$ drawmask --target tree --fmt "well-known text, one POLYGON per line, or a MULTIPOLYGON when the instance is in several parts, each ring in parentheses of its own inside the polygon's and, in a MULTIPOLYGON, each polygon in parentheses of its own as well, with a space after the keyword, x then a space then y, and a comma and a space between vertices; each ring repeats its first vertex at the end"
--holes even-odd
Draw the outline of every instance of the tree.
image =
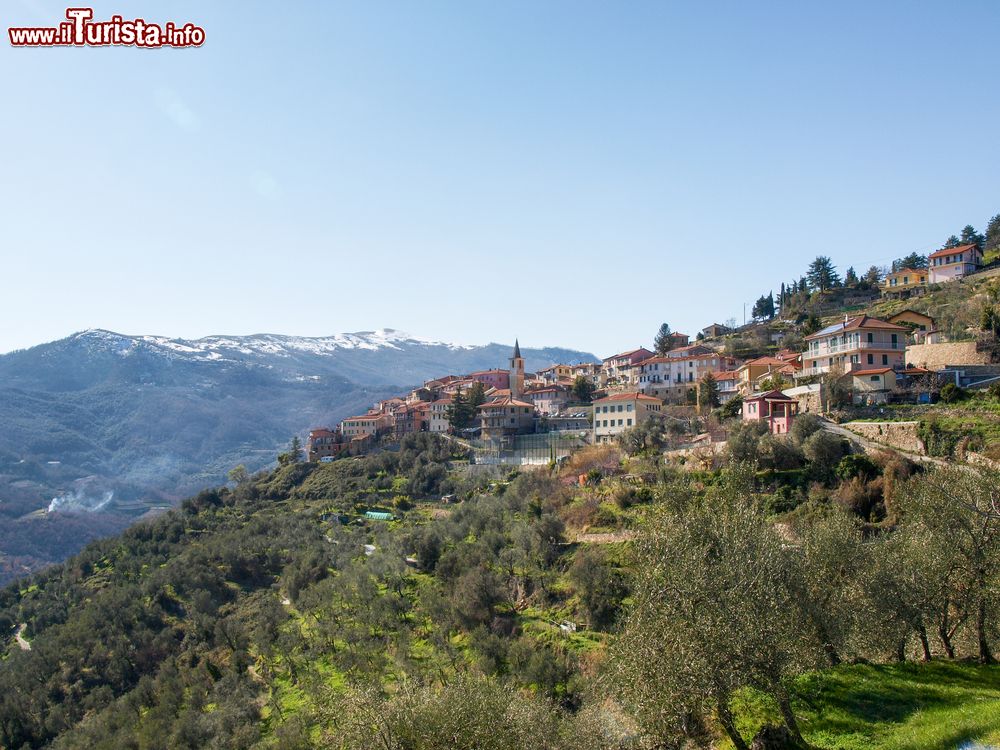
POLYGON ((623 703, 634 707, 637 722, 655 747, 675 747, 702 732, 712 711, 737 750, 749 750, 737 727, 732 711, 734 694, 749 686, 774 697, 790 733, 800 737, 787 689, 787 680, 818 662, 819 650, 802 636, 802 623, 784 544, 752 491, 753 468, 737 464, 702 500, 683 492, 671 493, 662 513, 650 519, 649 528, 636 543, 637 575, 632 607, 620 638, 613 646, 609 663, 610 680, 623 703))
POLYGON ((470 421, 475 418, 479 407, 486 402, 485 387, 483 382, 475 381, 469 389, 467 398, 469 410, 469 417, 470 421))
POLYGON ((660 327, 654 339, 654 349, 656 353, 662 356, 674 348, 674 341, 671 335, 671 328, 667 323, 663 323, 660 327))
POLYGON ((802 331, 807 336, 820 330, 822 323, 818 316, 813 313, 810 313, 802 324, 802 331))
POLYGON ((918 270, 928 268, 928 260, 926 255, 913 252, 906 256, 893 261, 892 268, 893 272, 906 268, 918 270))
POLYGON ((588 377, 579 374, 575 379, 571 388, 571 392, 578 401, 583 404, 588 404, 591 402, 595 386, 588 377))
POLYGON ((590 629, 605 629, 612 624, 625 593, 624 581, 608 560, 597 548, 584 546, 578 550, 568 571, 568 577, 579 599, 590 629))
POLYGON ((446 418, 453 432, 466 428, 471 420, 471 412, 469 404, 466 398, 460 390, 453 395, 452 402, 446 409, 446 418))
POLYGON ((859 285, 859 279, 853 267, 849 267, 845 273, 844 282, 844 286, 855 287, 859 285))
POLYGON ((954 235, 950 235, 945 242, 943 249, 949 249, 957 247, 962 244, 958 236, 954 235))
POLYGON ((303 459, 303 453, 300 438, 296 435, 291 440, 288 451, 278 455, 278 462, 280 466, 285 466, 291 464, 301 463, 303 459))
POLYGON ((809 265, 807 276, 809 286, 814 290, 822 292, 840 285, 840 281, 835 268, 830 258, 826 256, 819 256, 809 265))
POLYGON ((708 372, 701 379, 699 383, 699 401, 702 408, 717 408, 720 404, 718 383, 712 373, 708 372))
POLYGON ((1000 575, 1000 516, 997 512, 999 504, 1000 472, 995 470, 946 467, 915 476, 908 482, 906 492, 900 493, 902 528, 913 528, 929 543, 946 554, 954 572, 952 591, 957 610, 965 609, 971 614, 979 661, 991 664, 994 660, 990 644, 990 628, 998 610, 997 580, 1000 575))
POLYGON ((980 320, 980 328, 985 333, 991 333, 995 336, 1000 337, 1000 308, 994 305, 984 305, 980 320))
POLYGON ((859 600, 862 592, 861 577, 865 567, 861 534, 856 520, 844 511, 834 510, 818 516, 812 516, 795 528, 800 542, 796 549, 796 581, 801 593, 798 600, 804 611, 805 617, 831 666, 839 664, 849 646, 853 634, 859 626, 859 600))
POLYGON ((755 320, 769 320, 773 318, 775 314, 775 304, 772 292, 769 295, 760 297, 755 303, 752 309, 752 315, 755 320))
POLYGON ((976 231, 972 225, 966 225, 962 230, 960 240, 961 245, 972 244, 982 250, 984 243, 984 238, 982 234, 976 232, 976 231))
POLYGON ((240 464, 229 471, 227 476, 230 482, 232 482, 238 486, 242 486, 246 484, 250 481, 250 476, 244 464, 240 464))
POLYGON ((803 451, 810 464, 810 468, 815 476, 822 481, 828 481, 833 478, 835 469, 848 450, 843 438, 825 430, 818 430, 805 440, 802 446, 803 451))
POLYGON ((864 283, 871 287, 877 287, 880 283, 883 277, 882 271, 878 267, 873 265, 867 270, 863 278, 864 283))
POLYGON ((986 252, 995 251, 1000 251, 1000 213, 992 217, 988 223, 984 240, 984 249, 986 252))

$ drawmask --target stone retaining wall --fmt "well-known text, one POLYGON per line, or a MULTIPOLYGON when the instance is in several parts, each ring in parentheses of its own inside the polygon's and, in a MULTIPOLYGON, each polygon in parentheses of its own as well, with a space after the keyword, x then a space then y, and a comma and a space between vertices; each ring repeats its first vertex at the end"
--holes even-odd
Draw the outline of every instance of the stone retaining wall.
POLYGON ((988 352, 976 352, 976 343, 972 341, 948 343, 912 345, 906 348, 906 364, 936 370, 940 370, 952 365, 983 365, 990 364, 990 357, 988 352))
POLYGON ((926 455, 926 450, 922 440, 918 437, 919 422, 913 421, 906 422, 847 422, 840 426, 870 440, 907 452, 926 455))

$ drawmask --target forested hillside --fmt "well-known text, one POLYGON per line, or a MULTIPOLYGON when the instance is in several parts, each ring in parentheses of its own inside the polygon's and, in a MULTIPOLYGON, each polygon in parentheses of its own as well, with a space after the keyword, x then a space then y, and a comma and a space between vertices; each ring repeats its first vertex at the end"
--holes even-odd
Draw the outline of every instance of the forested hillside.
MULTIPOLYGON (((364 411, 377 400, 405 391, 429 378, 504 365, 511 349, 502 345, 461 346, 418 339, 390 330, 314 338, 266 335, 185 340, 151 336, 129 336, 95 329, 23 351, 0 355, 0 583, 71 555, 90 539, 121 530, 148 510, 169 507, 198 490, 223 482, 229 469, 244 463, 252 472, 273 464, 275 453, 292 434, 304 435, 310 428, 335 425, 342 418, 364 411)), ((562 349, 523 349, 531 367, 593 359, 591 355, 562 349)))
POLYGON ((395 450, 318 466, 284 453, 279 468, 228 487, 201 492, 176 510, 85 548, 78 556, 0 592, 0 628, 10 636, 0 670, 0 745, 6 748, 491 748, 666 748, 728 744, 744 749, 758 731, 785 746, 894 747, 907 736, 911 747, 948 748, 969 739, 999 740, 1000 676, 991 663, 998 644, 997 585, 1000 578, 1000 517, 994 504, 998 475, 955 469, 924 470, 895 455, 838 454, 814 427, 791 438, 785 457, 803 461, 800 469, 763 468, 735 459, 756 438, 755 453, 768 454, 760 436, 741 435, 724 469, 702 472, 663 457, 662 436, 647 427, 616 446, 586 448, 563 466, 524 472, 472 466, 452 444, 429 434, 410 436, 395 450))

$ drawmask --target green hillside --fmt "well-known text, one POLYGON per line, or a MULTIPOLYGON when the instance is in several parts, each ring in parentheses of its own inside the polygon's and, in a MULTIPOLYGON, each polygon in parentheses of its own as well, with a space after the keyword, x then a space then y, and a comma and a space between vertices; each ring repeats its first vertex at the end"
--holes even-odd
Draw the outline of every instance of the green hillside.
POLYGON ((283 466, 236 486, 202 492, 169 514, 87 547, 70 560, 0 592, 0 628, 11 635, 0 668, 0 746, 71 748, 585 748, 722 746, 728 733, 748 742, 765 723, 782 724, 788 709, 814 747, 952 748, 963 740, 997 741, 1000 671, 969 661, 991 658, 997 644, 995 587, 1000 573, 1000 519, 983 521, 972 535, 981 557, 956 548, 955 540, 996 476, 927 474, 895 456, 844 456, 844 445, 806 422, 779 456, 767 436, 742 431, 731 443, 732 464, 701 472, 661 456, 666 435, 646 427, 619 446, 586 448, 563 466, 524 472, 473 466, 446 441, 427 434, 407 438, 398 450, 321 465, 283 460, 283 466), (939 504, 942 485, 970 504, 939 504), (742 450, 761 456, 757 468, 736 461, 742 450), (368 511, 392 514, 391 521, 368 517, 368 511))

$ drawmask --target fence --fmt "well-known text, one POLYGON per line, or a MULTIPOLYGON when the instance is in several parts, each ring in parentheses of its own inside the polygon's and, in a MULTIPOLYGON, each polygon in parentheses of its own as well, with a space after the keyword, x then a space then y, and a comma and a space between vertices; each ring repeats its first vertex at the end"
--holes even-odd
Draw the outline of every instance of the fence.
POLYGON ((495 440, 472 440, 466 441, 472 449, 472 462, 476 464, 497 465, 542 465, 561 461, 590 442, 590 431, 582 430, 511 436, 495 440))

